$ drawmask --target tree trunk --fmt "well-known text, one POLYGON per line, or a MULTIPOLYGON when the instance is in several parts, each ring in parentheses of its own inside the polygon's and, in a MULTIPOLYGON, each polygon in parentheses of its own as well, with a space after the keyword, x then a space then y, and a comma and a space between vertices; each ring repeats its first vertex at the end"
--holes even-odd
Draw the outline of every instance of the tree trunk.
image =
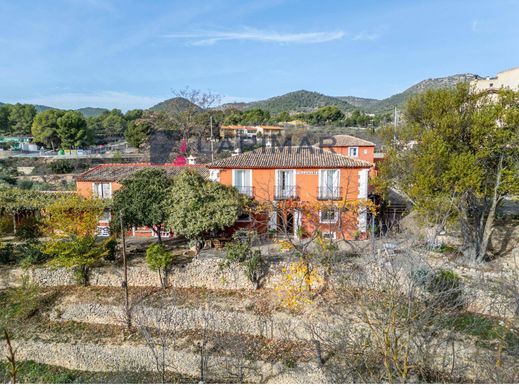
POLYGON ((155 233, 157 235, 157 239, 159 244, 162 244, 161 229, 161 225, 158 226, 160 227, 152 227, 152 229, 155 233))
POLYGON ((16 222, 17 224, 16 217, 16 213, 14 213, 12 214, 13 228, 13 235, 16 235, 17 233, 17 229, 16 222))
POLYGON ((482 233, 482 238, 479 243, 478 252, 476 260, 477 262, 481 262, 485 259, 487 251, 491 236, 494 230, 495 218, 496 210, 501 198, 499 195, 499 188, 501 184, 502 172, 503 159, 503 155, 501 155, 499 161, 496 175, 496 179, 493 192, 490 209, 485 221, 484 226, 482 233))

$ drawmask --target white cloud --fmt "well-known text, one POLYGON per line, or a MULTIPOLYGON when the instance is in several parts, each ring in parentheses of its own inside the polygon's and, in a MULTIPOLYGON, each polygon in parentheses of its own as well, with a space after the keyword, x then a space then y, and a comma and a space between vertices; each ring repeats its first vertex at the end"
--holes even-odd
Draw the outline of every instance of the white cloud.
POLYGON ((44 96, 33 97, 29 99, 24 99, 25 103, 39 104, 64 109, 75 109, 85 107, 117 108, 124 111, 137 108, 148 108, 166 99, 168 97, 159 97, 132 95, 125 92, 111 91, 101 91, 92 93, 67 93, 44 96))
POLYGON ((221 31, 205 31, 190 33, 176 33, 164 35, 165 38, 182 39, 191 45, 212 45, 221 41, 247 41, 270 42, 286 44, 293 43, 310 44, 321 43, 341 39, 346 35, 343 31, 300 32, 298 33, 281 33, 273 31, 262 31, 254 29, 242 29, 244 30, 227 32, 221 31))
POLYGON ((375 33, 370 33, 363 31, 354 35, 353 35, 352 39, 356 41, 373 41, 379 38, 379 34, 375 33))

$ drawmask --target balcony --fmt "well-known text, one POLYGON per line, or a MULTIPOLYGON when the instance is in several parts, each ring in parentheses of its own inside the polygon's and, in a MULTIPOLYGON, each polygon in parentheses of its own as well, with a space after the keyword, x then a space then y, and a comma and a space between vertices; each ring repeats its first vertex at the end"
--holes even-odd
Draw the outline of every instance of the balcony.
POLYGON ((235 187, 238 191, 238 192, 244 195, 246 195, 250 197, 253 197, 253 187, 251 186, 237 186, 235 187))
POLYGON ((297 195, 296 186, 277 186, 275 187, 274 198, 276 200, 282 200, 293 199, 297 197, 297 195))
POLYGON ((318 187, 318 194, 317 199, 320 200, 340 200, 341 198, 341 189, 340 187, 332 186, 326 186, 322 187, 318 187))

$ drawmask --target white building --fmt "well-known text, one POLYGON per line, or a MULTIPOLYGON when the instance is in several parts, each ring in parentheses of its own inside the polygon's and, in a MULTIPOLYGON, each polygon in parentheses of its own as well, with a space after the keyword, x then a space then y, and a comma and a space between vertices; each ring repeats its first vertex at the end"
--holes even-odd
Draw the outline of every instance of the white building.
POLYGON ((515 91, 519 91, 519 66, 514 68, 497 73, 497 75, 493 77, 485 77, 485 78, 477 76, 477 78, 471 83, 474 88, 476 92, 489 91, 496 91, 502 88, 507 88, 511 89, 515 91))

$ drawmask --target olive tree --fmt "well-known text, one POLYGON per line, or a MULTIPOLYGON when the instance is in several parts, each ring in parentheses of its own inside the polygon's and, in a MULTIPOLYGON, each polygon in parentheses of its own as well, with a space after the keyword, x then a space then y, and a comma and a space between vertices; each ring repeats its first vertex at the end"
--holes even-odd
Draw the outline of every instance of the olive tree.
POLYGON ((167 197, 168 213, 168 225, 175 233, 195 241, 197 253, 202 249, 204 240, 210 233, 215 233, 233 225, 242 213, 246 200, 235 188, 226 186, 216 182, 208 181, 198 173, 189 169, 187 169, 175 178, 173 188, 167 197))

